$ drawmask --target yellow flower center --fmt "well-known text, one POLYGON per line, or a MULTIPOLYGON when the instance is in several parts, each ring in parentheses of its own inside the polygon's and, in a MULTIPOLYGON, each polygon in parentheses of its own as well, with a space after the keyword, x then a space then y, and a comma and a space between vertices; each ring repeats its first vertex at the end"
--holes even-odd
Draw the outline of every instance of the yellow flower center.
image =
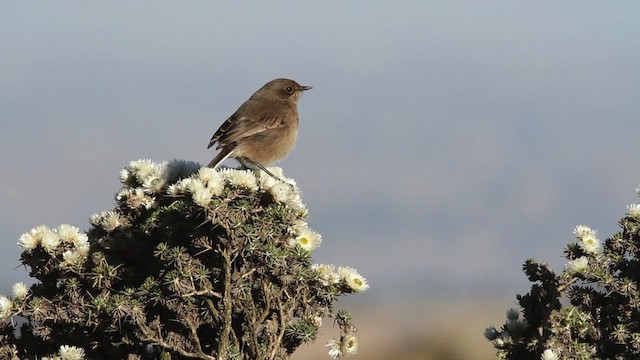
POLYGON ((303 245, 308 245, 309 241, 308 238, 304 237, 301 237, 299 241, 300 244, 303 245))
POLYGON ((362 279, 356 278, 354 279, 353 280, 354 284, 358 286, 362 286, 363 284, 364 283, 360 280, 362 279))

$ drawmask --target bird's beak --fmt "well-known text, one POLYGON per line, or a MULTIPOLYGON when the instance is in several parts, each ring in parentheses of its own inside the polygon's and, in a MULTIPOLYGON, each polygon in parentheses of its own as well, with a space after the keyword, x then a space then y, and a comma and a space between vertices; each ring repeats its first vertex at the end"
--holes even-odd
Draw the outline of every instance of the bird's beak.
POLYGON ((309 90, 314 88, 310 86, 309 86, 301 86, 301 90, 304 91, 309 90))

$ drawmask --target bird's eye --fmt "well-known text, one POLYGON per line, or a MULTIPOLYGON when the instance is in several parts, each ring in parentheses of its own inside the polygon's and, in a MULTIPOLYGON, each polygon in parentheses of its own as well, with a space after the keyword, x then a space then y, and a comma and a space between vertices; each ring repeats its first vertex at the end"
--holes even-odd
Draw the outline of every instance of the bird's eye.
POLYGON ((285 90, 288 94, 292 94, 293 92, 293 88, 289 86, 290 87, 286 87, 285 90))

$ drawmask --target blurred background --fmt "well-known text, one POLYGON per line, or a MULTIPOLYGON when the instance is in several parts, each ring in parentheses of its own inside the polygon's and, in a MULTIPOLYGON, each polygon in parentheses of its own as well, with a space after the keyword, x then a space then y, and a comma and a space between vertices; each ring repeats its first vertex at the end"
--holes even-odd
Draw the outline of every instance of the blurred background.
MULTIPOLYGON (((314 88, 300 100, 301 124, 297 147, 280 166, 299 183, 310 212, 310 226, 323 235, 323 245, 314 255, 315 262, 354 266, 371 282, 368 293, 343 299, 338 305, 352 312, 359 329, 360 359, 492 359, 495 351, 482 335, 485 326, 503 324, 505 310, 515 305, 515 295, 530 289, 520 267, 527 258, 543 259, 559 272, 563 267, 562 251, 575 225, 586 224, 598 230, 602 239, 614 233, 628 203, 638 202, 635 190, 640 182, 640 1, 540 1, 534 2, 470 1, 403 1, 241 2, 171 1, 45 2, 3 1, 0 16, 0 292, 7 294, 15 281, 29 281, 26 270, 19 266, 18 237, 35 226, 68 223, 87 230, 89 215, 113 207, 113 194, 119 189, 118 172, 132 160, 147 158, 158 161, 184 158, 206 164, 215 154, 206 148, 212 132, 256 90, 272 78, 287 77, 314 88)), ((294 359, 326 358, 325 341, 338 333, 328 322, 316 344, 299 350, 294 359)))

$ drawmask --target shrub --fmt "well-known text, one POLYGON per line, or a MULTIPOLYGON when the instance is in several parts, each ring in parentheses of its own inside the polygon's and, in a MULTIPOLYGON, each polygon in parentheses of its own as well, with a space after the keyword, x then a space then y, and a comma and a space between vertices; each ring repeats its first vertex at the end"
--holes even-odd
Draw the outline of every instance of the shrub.
POLYGON ((564 252, 567 262, 562 272, 558 275, 546 264, 530 259, 524 264, 523 269, 529 280, 534 283, 529 293, 516 296, 521 309, 511 309, 507 311, 507 320, 500 328, 490 327, 485 330, 485 335, 496 348, 500 359, 541 359, 545 360, 566 359, 640 359, 640 293, 637 288, 640 275, 640 204, 628 205, 627 213, 619 222, 621 230, 601 243, 596 231, 584 225, 576 226, 573 231, 577 241, 569 244, 564 252))
POLYGON ((333 318, 340 329, 340 338, 329 343, 329 355, 335 358, 357 352, 356 330, 347 311, 334 311, 333 305, 341 295, 368 289, 367 281, 352 268, 313 264, 311 254, 321 243, 321 236, 309 228, 306 222, 307 212, 294 181, 283 176, 281 169, 271 168, 285 183, 260 172, 257 176, 252 171, 229 169, 213 170, 191 162, 176 160, 166 163, 139 160, 130 163, 119 175, 124 186, 116 195, 116 208, 90 217, 91 227, 87 233, 67 224, 54 228, 39 226, 21 236, 18 243, 22 250, 21 260, 35 280, 34 285, 16 284, 11 297, 0 297, 0 316, 5 320, 0 329, 0 358, 105 359, 286 359, 303 343, 313 341, 324 317, 333 318))

